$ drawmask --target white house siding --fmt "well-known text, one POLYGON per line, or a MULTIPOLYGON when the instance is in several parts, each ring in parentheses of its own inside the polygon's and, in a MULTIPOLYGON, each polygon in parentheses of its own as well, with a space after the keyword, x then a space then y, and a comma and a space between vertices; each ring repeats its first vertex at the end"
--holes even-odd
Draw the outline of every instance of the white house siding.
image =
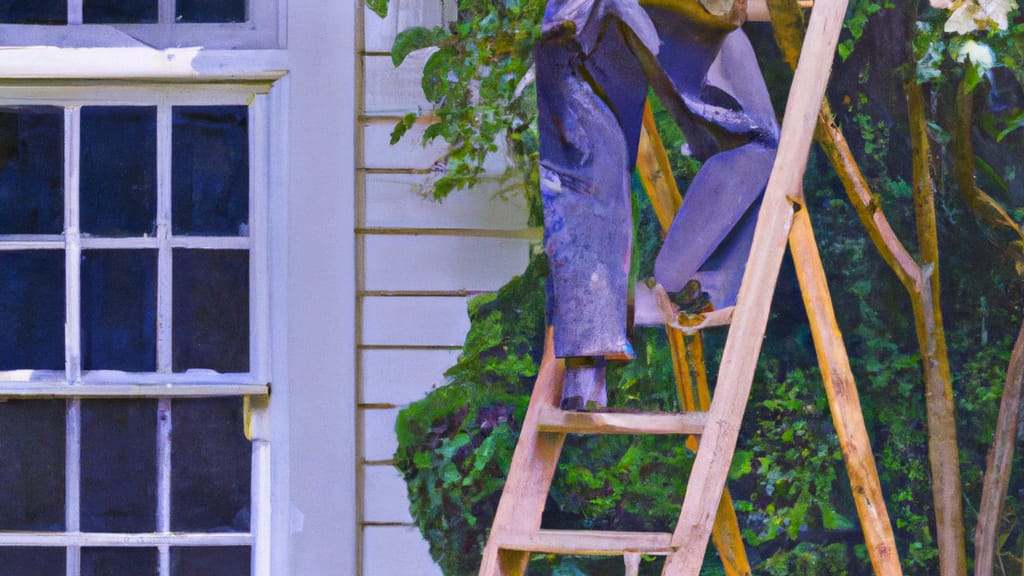
POLYGON ((394 425, 398 411, 444 382, 443 374, 456 360, 469 325, 465 303, 474 295, 495 290, 525 268, 530 248, 523 203, 489 199, 497 183, 484 184, 479 190, 457 192, 441 204, 424 199, 419 192, 428 170, 444 151, 441 144, 423 149, 417 137, 426 126, 418 124, 398 146, 388 144, 395 119, 428 106, 420 87, 420 75, 427 53, 412 54, 398 70, 392 66, 389 50, 398 31, 416 25, 433 26, 454 13, 455 0, 392 0, 388 17, 383 20, 365 8, 362 29, 361 154, 357 200, 357 238, 359 250, 359 277, 358 396, 361 437, 360 512, 362 553, 360 576, 440 575, 410 517, 404 482, 391 463, 396 444, 394 425))

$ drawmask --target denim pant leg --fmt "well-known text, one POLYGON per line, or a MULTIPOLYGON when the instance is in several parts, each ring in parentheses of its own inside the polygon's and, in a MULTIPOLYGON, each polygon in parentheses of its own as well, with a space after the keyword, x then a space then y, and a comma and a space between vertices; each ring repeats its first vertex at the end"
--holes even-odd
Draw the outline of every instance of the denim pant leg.
MULTIPOLYGON (((573 41, 542 42, 537 51, 537 71, 540 143, 540 172, 545 224, 545 246, 551 271, 549 302, 557 356, 632 356, 632 351, 626 333, 628 279, 633 231, 630 180, 634 160, 618 117, 590 83, 594 77, 585 69, 584 58, 573 41)), ((641 108, 645 84, 638 85, 641 108)))
MULTIPOLYGON (((719 150, 705 150, 705 163, 687 190, 684 201, 672 224, 655 265, 655 278, 670 292, 680 291, 691 278, 699 280, 716 308, 734 305, 750 248, 759 204, 774 162, 778 136, 778 129, 771 103, 752 48, 742 30, 736 30, 724 36, 712 53, 714 57, 700 74, 685 60, 689 53, 701 53, 696 37, 687 36, 685 26, 663 29, 666 41, 658 58, 681 96, 688 96, 701 125, 719 129, 719 150)), ((658 23, 666 27, 668 18, 662 15, 658 23)))

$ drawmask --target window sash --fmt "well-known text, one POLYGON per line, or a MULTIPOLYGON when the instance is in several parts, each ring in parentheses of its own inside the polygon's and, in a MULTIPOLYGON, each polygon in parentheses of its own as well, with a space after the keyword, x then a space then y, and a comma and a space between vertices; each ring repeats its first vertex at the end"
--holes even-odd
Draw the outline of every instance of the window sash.
POLYGON ((7 398, 66 398, 65 501, 65 532, 0 532, 0 547, 65 547, 67 576, 80 576, 82 547, 150 547, 158 549, 158 576, 170 576, 170 550, 175 547, 246 546, 251 548, 253 576, 270 575, 270 508, 271 448, 269 434, 270 307, 268 288, 268 218, 271 122, 268 84, 231 84, 165 84, 158 86, 0 86, 0 106, 45 105, 64 106, 64 204, 64 235, 0 236, 0 250, 65 250, 66 335, 64 371, 21 370, 0 372, 0 402, 7 398), (158 413, 168 415, 173 397, 241 396, 245 398, 246 434, 251 441, 250 531, 238 533, 171 533, 171 452, 172 418, 157 418, 157 523, 153 533, 84 533, 80 531, 81 490, 81 399, 86 398, 157 398, 158 413), (134 105, 157 105, 157 235, 153 238, 83 238, 78 231, 79 114, 82 105, 134 105), (171 232, 171 107, 187 105, 246 105, 248 110, 249 166, 249 229, 247 237, 172 237, 171 232), (201 371, 171 373, 172 320, 166 321, 171 310, 171 257, 173 248, 246 249, 249 255, 249 373, 229 374, 201 371), (158 250, 157 318, 157 372, 81 371, 80 280, 80 257, 82 248, 145 248, 158 250))
POLYGON ((0 250, 64 250, 66 259, 66 317, 65 370, 24 370, 0 371, 0 397, 144 397, 260 395, 269 394, 269 298, 267 294, 267 202, 269 142, 266 93, 249 85, 181 86, 165 87, 124 87, 56 88, 0 87, 0 106, 31 105, 63 106, 65 110, 64 188, 65 230, 61 235, 0 235, 0 250), (78 228, 79 116, 81 105, 156 105, 157 109, 157 234, 153 237, 95 238, 81 235, 78 228), (249 235, 225 237, 179 236, 171 235, 171 107, 190 105, 247 105, 249 112, 249 235), (224 373, 202 370, 174 373, 171 368, 172 318, 171 252, 176 248, 241 249, 249 251, 250 293, 249 373, 224 373), (113 248, 156 249, 158 253, 157 308, 158 323, 156 371, 139 373, 110 370, 81 371, 81 312, 80 260, 83 248, 113 248), (82 94, 91 95, 83 103, 82 94))

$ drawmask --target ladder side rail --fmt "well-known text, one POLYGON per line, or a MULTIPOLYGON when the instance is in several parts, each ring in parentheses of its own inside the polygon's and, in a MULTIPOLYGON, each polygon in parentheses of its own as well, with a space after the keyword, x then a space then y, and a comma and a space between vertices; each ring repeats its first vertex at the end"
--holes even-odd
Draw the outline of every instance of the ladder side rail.
POLYGON ((688 490, 673 539, 677 550, 668 557, 663 572, 665 576, 696 576, 701 568, 707 543, 732 459, 767 323, 772 298, 793 217, 791 198, 799 194, 817 118, 825 92, 848 0, 820 0, 811 12, 807 36, 794 77, 782 127, 779 149, 767 187, 755 230, 752 248, 738 296, 736 311, 727 339, 707 425, 688 483, 688 490), (701 497, 693 497, 699 490, 701 497))
MULTIPOLYGON (((712 542, 718 552, 727 576, 749 576, 752 572, 743 541, 734 504, 728 487, 724 487, 711 534, 712 542)), ((703 349, 703 336, 701 332, 697 333, 685 339, 688 352, 693 364, 697 383, 697 409, 706 412, 711 404, 711 398, 703 349)))
POLYGON ((517 576, 524 575, 530 552, 500 549, 500 534, 532 532, 539 529, 548 493, 566 435, 562 433, 541 432, 538 427, 541 412, 545 407, 558 407, 565 365, 554 357, 553 330, 549 327, 547 331, 542 362, 513 456, 480 567, 479 576, 517 576))
POLYGON ((816 350, 819 365, 834 424, 849 478, 852 494, 864 534, 865 541, 875 574, 882 576, 903 575, 890 522, 861 408, 858 392, 843 339, 837 323, 823 267, 815 240, 808 210, 803 206, 795 215, 789 243, 816 350))
MULTIPOLYGON (((644 188, 653 206, 663 232, 667 232, 682 202, 649 102, 644 107, 642 132, 639 145, 638 170, 644 188)), ((688 338, 681 329, 665 326, 671 351, 675 380, 681 406, 684 411, 706 412, 711 404, 701 332, 697 331, 688 338)), ((752 573, 732 499, 727 487, 723 487, 721 500, 716 514, 711 536, 727 576, 744 576, 752 573)), ((697 435, 686 438, 686 447, 696 454, 699 443, 697 435)))

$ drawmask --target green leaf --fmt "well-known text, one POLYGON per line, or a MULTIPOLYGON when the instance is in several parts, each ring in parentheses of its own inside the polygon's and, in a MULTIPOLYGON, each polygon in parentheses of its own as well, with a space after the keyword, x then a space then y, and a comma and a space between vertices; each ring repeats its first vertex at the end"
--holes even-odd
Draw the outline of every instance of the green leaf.
POLYGON ((1005 181, 992 166, 981 157, 975 154, 975 165, 978 170, 986 175, 1000 188, 1003 193, 1009 193, 1009 187, 1005 181))
POLYGON ((750 473, 752 469, 753 451, 749 450, 738 450, 735 453, 729 475, 730 479, 736 480, 750 473))
POLYGON ((388 6, 389 0, 366 0, 366 5, 375 13, 382 18, 387 17, 388 6))
POLYGON ((792 540, 796 540, 799 535, 800 528, 805 525, 808 507, 812 496, 806 488, 801 492, 793 506, 786 515, 788 522, 786 526, 786 530, 788 537, 792 540))
POLYGON ((438 449, 438 452, 446 458, 451 459, 459 449, 465 446, 471 442, 470 436, 463 432, 456 435, 451 441, 446 441, 442 447, 438 449))
POLYGON ((824 527, 829 530, 837 530, 848 529, 853 526, 852 522, 839 513, 831 504, 825 501, 819 500, 817 503, 822 515, 822 522, 824 527))
POLYGON ((429 469, 431 466, 431 460, 430 453, 426 452, 416 452, 413 457, 413 463, 418 469, 423 470, 429 469))
POLYGON ((442 122, 436 122, 436 123, 429 125, 426 129, 422 137, 423 144, 428 144, 436 138, 443 135, 445 126, 442 122))
POLYGON ((455 466, 451 462, 447 462, 443 468, 442 477, 445 485, 453 484, 458 482, 462 479, 462 475, 455 466))
POLYGON ((1007 128, 1003 130, 997 135, 996 140, 997 142, 1001 142, 1005 137, 1014 131, 1023 127, 1024 127, 1024 111, 1016 115, 1009 120, 1007 128))
POLYGON ((446 29, 439 27, 430 28, 422 27, 414 27, 404 30, 398 34, 392 46, 391 55, 394 66, 400 66, 411 52, 427 47, 436 46, 450 35, 446 29))
POLYGON ((401 139, 415 123, 416 117, 416 113, 409 113, 397 122, 392 131, 390 137, 390 145, 396 145, 401 139))
POLYGON ((442 48, 430 56, 424 66, 422 82, 423 93, 429 102, 440 103, 443 97, 448 91, 449 84, 448 73, 451 69, 453 59, 455 55, 453 50, 442 48))
POLYGON ((847 39, 839 43, 837 47, 838 54, 841 60, 845 62, 851 54, 853 50, 853 40, 847 39))

